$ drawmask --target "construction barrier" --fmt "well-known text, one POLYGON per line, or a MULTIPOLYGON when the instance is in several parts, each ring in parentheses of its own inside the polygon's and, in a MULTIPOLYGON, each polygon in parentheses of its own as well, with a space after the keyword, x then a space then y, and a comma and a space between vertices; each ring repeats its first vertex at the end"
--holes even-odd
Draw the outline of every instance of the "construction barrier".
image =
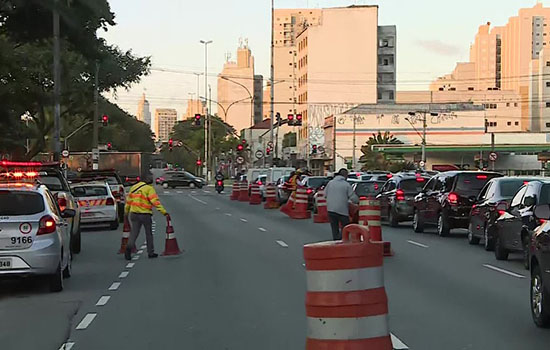
POLYGON ((161 254, 164 256, 178 255, 182 253, 182 251, 180 250, 175 236, 174 229, 171 223, 171 218, 168 214, 166 217, 167 222, 166 231, 165 251, 161 254))
POLYGON ((288 199, 285 205, 281 206, 280 211, 284 213, 289 216, 291 216, 291 213, 294 209, 295 204, 295 200, 296 192, 295 191, 290 194, 288 199))
POLYGON ((259 185, 255 183, 254 182, 251 186, 251 192, 249 200, 249 204, 252 205, 260 205, 262 202, 262 198, 259 185))
POLYGON ((359 204, 359 209, 358 224, 362 226, 368 227, 368 220, 367 216, 369 213, 375 215, 376 215, 376 212, 370 212, 368 208, 369 199, 366 197, 360 197, 359 204))
MULTIPOLYGON (((124 215, 124 223, 122 236, 120 250, 119 248, 118 254, 124 254, 127 246, 131 229, 130 223, 129 222, 128 215, 124 215)), ((132 253, 136 253, 138 249, 134 246, 133 250, 132 248, 132 253)))
POLYGON ((230 200, 237 200, 239 199, 240 191, 240 185, 238 181, 235 181, 232 186, 232 193, 230 197, 230 200))
POLYGON ((307 189, 302 186, 298 186, 296 193, 296 201, 295 205, 294 210, 291 211, 289 216, 294 219, 307 219, 311 218, 311 213, 308 209, 308 198, 307 189))
POLYGON ((248 183, 247 181, 243 181, 240 183, 240 187, 239 196, 238 200, 242 202, 249 202, 248 183))
POLYGON ((304 246, 304 257, 306 265, 307 292, 306 299, 307 333, 306 350, 389 350, 393 349, 389 330, 388 315, 388 301, 384 286, 383 267, 383 246, 370 240, 368 228, 358 225, 349 225, 344 228, 342 241, 323 242, 304 246))
POLYGON ((314 223, 329 223, 330 221, 328 216, 327 203, 327 202, 324 189, 320 189, 317 193, 317 212, 314 216, 314 220, 313 218, 314 223))
POLYGON ((266 209, 275 209, 279 208, 280 204, 277 200, 276 191, 276 186, 272 183, 270 183, 266 185, 265 189, 266 195, 265 194, 266 200, 264 207, 266 209))
MULTIPOLYGON (((379 200, 372 199, 368 199, 366 202, 364 217, 366 218, 367 222, 368 227, 371 237, 373 241, 383 242, 384 251, 384 256, 393 256, 393 252, 391 249, 391 242, 384 242, 382 238, 381 215, 381 209, 379 200)), ((361 218, 361 212, 360 215, 361 218)))

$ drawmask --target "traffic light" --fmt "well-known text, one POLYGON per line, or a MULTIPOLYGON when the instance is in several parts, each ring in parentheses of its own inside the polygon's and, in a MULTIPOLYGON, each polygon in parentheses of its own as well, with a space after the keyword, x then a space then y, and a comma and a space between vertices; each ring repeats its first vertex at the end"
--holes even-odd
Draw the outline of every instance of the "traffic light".
POLYGON ((281 115, 278 111, 276 114, 276 121, 279 126, 281 125, 281 119, 282 121, 281 115))
POLYGON ((288 124, 289 126, 293 126, 295 125, 294 116, 293 114, 288 114, 288 124))
POLYGON ((242 139, 241 143, 243 144, 241 145, 246 145, 247 143, 246 139, 242 139))
POLYGON ((113 143, 109 142, 107 144, 107 150, 110 150, 108 151, 112 150, 112 144, 113 143))
POLYGON ((201 120, 202 116, 199 114, 195 114, 195 120, 194 122, 195 126, 200 126, 201 124, 201 120))
POLYGON ((173 140, 171 137, 168 142, 169 146, 169 151, 172 152, 173 150, 173 140))
POLYGON ((102 118, 102 122, 103 126, 107 126, 109 121, 109 117, 107 115, 103 115, 102 118))
POLYGON ((317 154, 318 149, 317 145, 312 145, 312 154, 317 154))
POLYGON ((267 147, 266 150, 266 155, 269 156, 271 152, 271 148, 269 147, 267 147))
POLYGON ((199 158, 196 162, 197 167, 198 166, 201 166, 202 164, 202 162, 199 158))
POLYGON ((244 146, 242 144, 238 144, 236 150, 237 148, 237 152, 242 152, 244 150, 244 146))
POLYGON ((302 126, 302 114, 297 114, 296 116, 295 125, 298 126, 302 126))

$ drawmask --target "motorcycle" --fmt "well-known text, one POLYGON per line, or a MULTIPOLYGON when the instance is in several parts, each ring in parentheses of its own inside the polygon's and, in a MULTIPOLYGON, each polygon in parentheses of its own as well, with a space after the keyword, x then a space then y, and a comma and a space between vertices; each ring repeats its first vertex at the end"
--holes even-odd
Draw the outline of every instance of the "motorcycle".
POLYGON ((215 188, 219 195, 222 191, 223 193, 224 187, 223 180, 217 180, 216 182, 216 186, 215 188))

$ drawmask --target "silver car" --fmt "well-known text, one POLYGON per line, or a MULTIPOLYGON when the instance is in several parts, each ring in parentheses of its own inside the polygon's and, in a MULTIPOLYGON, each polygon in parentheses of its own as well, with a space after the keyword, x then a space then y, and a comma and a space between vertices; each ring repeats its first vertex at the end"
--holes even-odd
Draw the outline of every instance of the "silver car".
POLYGON ((0 183, 0 278, 15 276, 27 276, 44 275, 48 277, 50 291, 57 292, 63 290, 63 278, 70 277, 71 273, 72 256, 70 249, 70 227, 66 220, 75 216, 75 210, 67 208, 61 213, 56 201, 50 191, 44 185, 27 183, 0 183))
POLYGON ((109 225, 110 229, 115 230, 119 228, 118 206, 109 184, 106 182, 89 182, 72 185, 72 192, 78 202, 81 212, 81 225, 89 224, 98 225, 109 225))

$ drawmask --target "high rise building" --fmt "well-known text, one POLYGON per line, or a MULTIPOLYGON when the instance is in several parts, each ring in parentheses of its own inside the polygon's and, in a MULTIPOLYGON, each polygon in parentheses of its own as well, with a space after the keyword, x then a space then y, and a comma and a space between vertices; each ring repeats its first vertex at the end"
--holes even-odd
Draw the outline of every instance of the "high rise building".
POLYGON ((176 109, 164 108, 155 109, 156 133, 157 139, 160 141, 166 141, 168 140, 173 129, 177 122, 177 113, 176 109))
POLYGON ((254 125, 258 123, 262 122, 263 118, 263 76, 261 75, 255 75, 254 78, 254 125))
POLYGON ((137 119, 151 126, 151 118, 150 105, 147 99, 146 100, 145 92, 144 94, 143 92, 142 97, 138 103, 137 115, 137 119))

